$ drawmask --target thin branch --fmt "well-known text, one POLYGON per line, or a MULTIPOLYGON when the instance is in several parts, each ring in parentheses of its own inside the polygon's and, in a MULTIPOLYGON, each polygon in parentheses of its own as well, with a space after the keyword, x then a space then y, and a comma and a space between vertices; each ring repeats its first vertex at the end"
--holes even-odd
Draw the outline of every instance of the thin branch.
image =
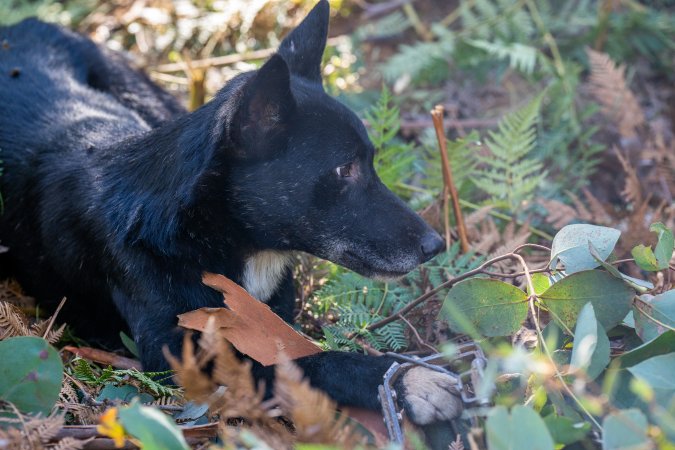
MULTIPOLYGON (((244 61, 249 61, 257 59, 264 59, 276 52, 276 48, 265 48, 263 49, 241 54, 237 54, 221 56, 215 56, 211 58, 199 59, 192 61, 192 69, 208 69, 209 67, 226 66, 244 61)), ((161 64, 150 69, 156 72, 183 72, 185 68, 185 63, 179 62, 180 63, 161 64)))
POLYGON ((46 339, 48 335, 51 330, 60 311, 64 305, 66 301, 66 297, 63 297, 57 308, 54 313, 51 317, 48 325, 43 335, 43 339, 46 339))
POLYGON ((512 254, 506 254, 494 258, 482 264, 478 267, 441 284, 422 295, 408 304, 395 313, 369 325, 367 328, 368 331, 372 331, 399 319, 401 316, 406 314, 420 304, 433 297, 434 295, 443 290, 450 287, 459 282, 476 275, 482 273, 485 268, 495 263, 503 260, 513 258, 512 254))
POLYGON ((402 316, 401 319, 410 329, 416 338, 419 343, 420 344, 424 346, 430 350, 434 353, 438 353, 438 350, 434 347, 429 344, 424 340, 422 339, 417 330, 406 318, 402 316))
MULTIPOLYGON (((455 217, 463 253, 468 253, 470 249, 465 225, 459 201, 458 193, 453 179, 451 167, 448 157, 446 139, 444 130, 443 119, 444 109, 442 105, 436 105, 431 112, 432 117, 441 155, 444 183, 447 191, 444 195, 444 202, 447 202, 447 192, 451 197, 455 217)), ((449 232, 446 227, 446 242, 449 247, 449 232)))

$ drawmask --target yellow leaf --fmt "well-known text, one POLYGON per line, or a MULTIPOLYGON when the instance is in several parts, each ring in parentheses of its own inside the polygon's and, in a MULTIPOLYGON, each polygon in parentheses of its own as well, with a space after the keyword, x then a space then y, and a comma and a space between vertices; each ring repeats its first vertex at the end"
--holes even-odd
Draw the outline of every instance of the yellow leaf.
POLYGON ((97 432, 114 440, 115 448, 123 448, 125 441, 125 431, 118 419, 117 408, 112 407, 105 411, 100 418, 100 423, 97 427, 97 432))

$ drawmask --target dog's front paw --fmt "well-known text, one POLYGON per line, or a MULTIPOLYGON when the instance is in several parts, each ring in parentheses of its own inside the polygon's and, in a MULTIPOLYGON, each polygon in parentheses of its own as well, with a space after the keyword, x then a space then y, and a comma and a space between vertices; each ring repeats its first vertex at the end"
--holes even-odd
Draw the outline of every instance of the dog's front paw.
POLYGON ((412 422, 419 425, 424 425, 434 422, 453 419, 461 414, 463 405, 457 386, 457 379, 449 375, 422 367, 417 366, 408 370, 396 384, 396 388, 407 415, 412 422))

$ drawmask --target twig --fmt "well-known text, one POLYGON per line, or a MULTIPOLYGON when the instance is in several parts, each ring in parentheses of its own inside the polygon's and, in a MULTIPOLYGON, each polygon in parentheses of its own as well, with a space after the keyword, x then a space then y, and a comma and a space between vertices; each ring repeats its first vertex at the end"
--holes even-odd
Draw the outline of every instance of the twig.
MULTIPOLYGON (((446 121, 445 126, 448 128, 465 128, 469 129, 478 128, 492 128, 496 127, 498 123, 498 119, 482 119, 474 118, 472 119, 459 119, 446 121)), ((405 120, 405 119, 401 121, 401 129, 403 132, 416 131, 422 129, 428 128, 433 126, 433 121, 425 119, 413 119, 405 120)))
POLYGON ((506 254, 494 258, 482 264, 478 267, 443 283, 432 289, 411 302, 396 312, 378 321, 373 323, 367 327, 367 331, 372 331, 399 319, 399 317, 406 314, 420 304, 429 299, 442 290, 450 287, 459 282, 483 272, 484 268, 495 263, 503 260, 512 258, 512 254, 506 254))
POLYGON ((401 316, 401 320, 406 323, 406 324, 410 329, 416 338, 419 343, 420 344, 424 346, 433 352, 437 354, 438 350, 423 340, 416 329, 405 317, 401 316))
POLYGON ((407 18, 410 22, 418 35, 425 41, 431 41, 433 38, 433 36, 422 21, 420 19, 411 2, 408 2, 402 5, 405 14, 407 18))
MULTIPOLYGON (((231 65, 238 62, 262 59, 266 58, 275 53, 276 49, 272 48, 267 48, 243 54, 235 54, 208 58, 192 61, 192 69, 204 69, 217 66, 231 65)), ((180 72, 184 71, 185 66, 183 62, 178 63, 173 63, 158 65, 151 69, 156 72, 180 72)))
MULTIPOLYGON (((444 203, 447 203, 447 195, 450 194, 453 203, 453 209, 457 225, 457 228, 463 253, 469 253, 469 243, 456 187, 453 180, 451 168, 447 152, 446 140, 443 123, 443 115, 444 109, 442 105, 436 105, 431 113, 440 149, 445 188, 444 197, 444 203)), ((449 249, 449 227, 446 220, 446 242, 449 249)))
POLYGON ((46 339, 53 326, 58 315, 60 311, 64 305, 66 301, 66 297, 63 297, 57 308, 54 313, 51 317, 48 325, 43 335, 43 339, 46 339))

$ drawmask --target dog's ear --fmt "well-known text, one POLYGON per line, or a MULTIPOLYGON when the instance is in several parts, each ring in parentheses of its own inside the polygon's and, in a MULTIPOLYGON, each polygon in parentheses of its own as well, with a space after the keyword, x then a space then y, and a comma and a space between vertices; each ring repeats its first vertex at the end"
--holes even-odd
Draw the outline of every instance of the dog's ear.
POLYGON ((273 55, 244 86, 243 96, 236 114, 236 120, 235 137, 246 150, 259 149, 263 146, 273 146, 276 140, 284 134, 291 116, 295 109, 295 101, 291 92, 289 67, 280 55, 273 55))
POLYGON ((330 7, 327 0, 320 0, 307 16, 282 42, 278 50, 288 64, 292 74, 308 79, 314 82, 321 83, 321 62, 327 39, 330 7))

